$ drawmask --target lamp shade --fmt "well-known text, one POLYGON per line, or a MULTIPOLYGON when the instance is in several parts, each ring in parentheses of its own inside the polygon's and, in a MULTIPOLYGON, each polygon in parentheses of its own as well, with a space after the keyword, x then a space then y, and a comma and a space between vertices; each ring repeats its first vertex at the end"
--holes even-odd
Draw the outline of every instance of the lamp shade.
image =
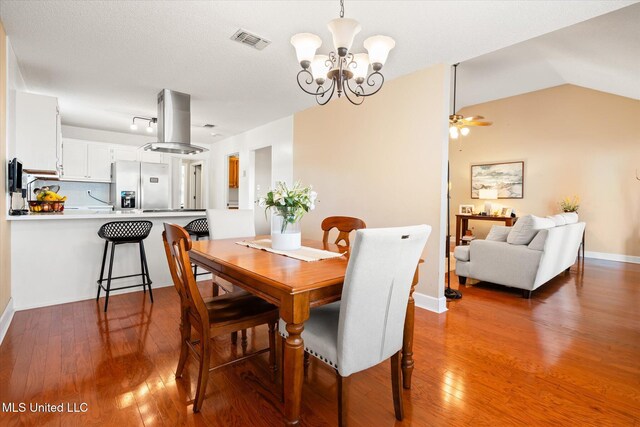
POLYGON ((353 58, 354 66, 351 67, 351 71, 353 72, 355 78, 363 78, 363 79, 367 76, 368 72, 369 64, 369 55, 365 53, 359 53, 355 54, 353 58))
POLYGON ((327 74, 331 67, 326 64, 331 64, 329 60, 329 55, 315 55, 311 64, 311 72, 314 79, 318 83, 318 79, 322 79, 323 83, 327 78, 327 74))
POLYGON ((364 46, 367 50, 369 54, 369 59, 372 64, 377 64, 384 65, 387 59, 390 50, 395 47, 395 41, 391 37, 378 35, 367 38, 364 42, 364 46))
POLYGON ((478 193, 480 199, 491 200, 498 199, 498 190, 496 189, 480 189, 478 193))
POLYGON ((309 33, 300 33, 291 37, 290 41, 296 51, 297 58, 300 63, 307 61, 311 62, 314 58, 316 50, 321 46, 322 42, 319 36, 309 33))
POLYGON ((361 25, 355 20, 347 18, 337 18, 332 20, 328 24, 328 28, 332 34, 334 46, 336 51, 340 48, 346 48, 347 51, 351 49, 355 35, 361 31, 361 25))

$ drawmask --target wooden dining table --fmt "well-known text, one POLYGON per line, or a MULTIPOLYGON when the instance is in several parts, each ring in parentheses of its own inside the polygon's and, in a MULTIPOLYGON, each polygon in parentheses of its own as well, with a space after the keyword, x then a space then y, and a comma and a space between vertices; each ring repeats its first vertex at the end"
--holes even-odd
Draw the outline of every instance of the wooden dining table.
MULTIPOLYGON (((266 300, 279 307, 280 316, 285 322, 288 335, 284 343, 283 385, 284 389, 284 422, 287 426, 298 425, 300 421, 301 404, 304 369, 304 344, 301 335, 304 329, 304 323, 309 317, 311 308, 340 300, 348 259, 347 247, 303 239, 303 246, 344 253, 344 256, 312 262, 308 262, 237 244, 241 240, 253 240, 253 239, 231 239, 194 241, 190 254, 192 262, 239 287, 266 300)), ((418 280, 418 267, 416 269, 407 308, 404 330, 402 361, 403 387, 407 389, 411 388, 411 377, 414 366, 412 347, 413 343, 414 314, 415 306, 412 295, 418 280)), ((268 238, 268 236, 259 236, 255 238, 268 238)))

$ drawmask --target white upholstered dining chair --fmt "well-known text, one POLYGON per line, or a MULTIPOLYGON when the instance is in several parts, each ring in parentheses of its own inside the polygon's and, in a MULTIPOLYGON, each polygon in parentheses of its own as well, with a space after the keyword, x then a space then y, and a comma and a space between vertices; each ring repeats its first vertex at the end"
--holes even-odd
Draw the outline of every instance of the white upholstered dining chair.
POLYGON ((254 211, 249 209, 208 209, 206 212, 207 219, 209 226, 209 235, 212 240, 232 238, 243 238, 255 236, 255 226, 254 211))
MULTIPOLYGON (((431 230, 429 225, 357 230, 352 248, 343 286, 341 301, 311 309, 310 316, 305 323, 302 335, 306 352, 318 358, 336 370, 338 385, 338 414, 340 426, 345 426, 347 418, 347 390, 345 381, 350 375, 369 368, 391 358, 392 387, 395 415, 398 420, 403 419, 401 372, 400 362, 405 318, 410 290, 417 265, 431 230)), ((279 330, 283 336, 287 335, 284 322, 280 320, 279 330)))

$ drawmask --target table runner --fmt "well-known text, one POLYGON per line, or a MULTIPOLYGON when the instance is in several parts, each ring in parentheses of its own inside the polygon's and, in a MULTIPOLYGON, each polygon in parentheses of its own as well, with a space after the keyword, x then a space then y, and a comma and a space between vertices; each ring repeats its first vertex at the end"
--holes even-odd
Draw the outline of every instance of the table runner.
POLYGON ((237 244, 285 256, 308 262, 312 262, 327 259, 336 258, 341 256, 344 254, 303 246, 297 250, 291 250, 287 251, 281 250, 276 250, 271 247, 271 239, 259 239, 261 240, 247 241, 240 241, 235 243, 237 244))

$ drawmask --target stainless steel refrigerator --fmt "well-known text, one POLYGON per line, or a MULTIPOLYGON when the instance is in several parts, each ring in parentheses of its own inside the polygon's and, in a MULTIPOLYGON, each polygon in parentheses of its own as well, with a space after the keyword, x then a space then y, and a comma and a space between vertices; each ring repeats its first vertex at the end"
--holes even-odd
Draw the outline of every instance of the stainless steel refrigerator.
POLYGON ((112 201, 116 210, 129 209, 168 209, 170 205, 170 180, 169 165, 165 164, 130 161, 117 161, 112 164, 112 201))

